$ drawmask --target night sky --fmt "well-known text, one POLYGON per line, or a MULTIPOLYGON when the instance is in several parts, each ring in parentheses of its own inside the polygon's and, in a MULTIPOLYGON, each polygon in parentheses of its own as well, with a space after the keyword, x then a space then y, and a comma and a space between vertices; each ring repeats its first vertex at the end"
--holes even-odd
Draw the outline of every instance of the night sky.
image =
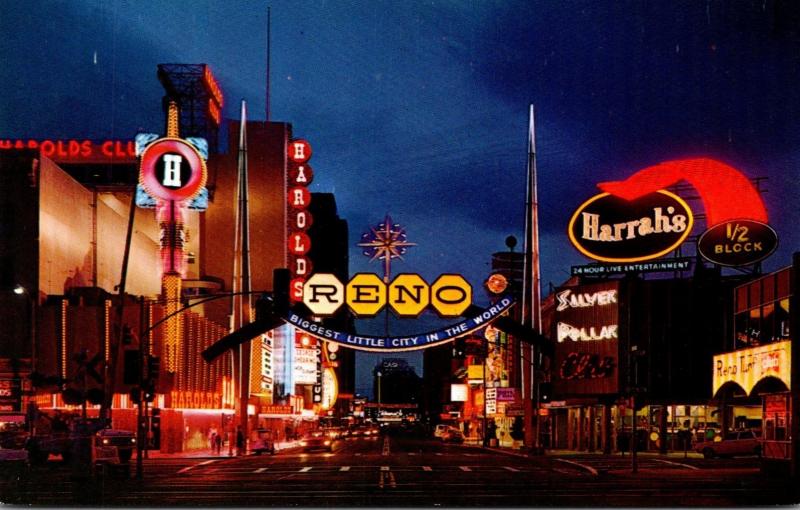
MULTIPOLYGON (((379 263, 369 264, 356 245, 359 235, 388 215, 406 227, 410 241, 419 243, 393 271, 418 272, 430 280, 445 272, 462 273, 472 282, 479 302, 486 299, 479 287, 488 274, 491 253, 505 250, 504 239, 511 233, 522 241, 528 104, 536 108, 543 285, 562 283, 569 275, 570 265, 589 262, 569 245, 565 234, 568 218, 578 205, 597 192, 596 182, 624 179, 637 170, 665 160, 701 156, 715 157, 754 177, 768 177, 765 199, 771 223, 780 236, 780 250, 764 263, 766 271, 786 266, 798 246, 800 135, 800 7, 792 2, 758 1, 579 2, 367 1, 24 1, 0 0, 0 138, 129 138, 138 131, 162 132, 161 87, 155 75, 158 63, 209 63, 226 96, 225 117, 237 118, 239 98, 247 100, 250 119, 265 119, 266 33, 267 5, 272 10, 271 120, 292 122, 295 134, 313 144, 314 191, 335 192, 340 215, 350 223, 351 271, 382 272, 379 263)), ((367 368, 378 360, 364 357, 360 362, 359 389, 370 386, 367 368)), ((411 357, 421 373, 420 355, 411 357)))

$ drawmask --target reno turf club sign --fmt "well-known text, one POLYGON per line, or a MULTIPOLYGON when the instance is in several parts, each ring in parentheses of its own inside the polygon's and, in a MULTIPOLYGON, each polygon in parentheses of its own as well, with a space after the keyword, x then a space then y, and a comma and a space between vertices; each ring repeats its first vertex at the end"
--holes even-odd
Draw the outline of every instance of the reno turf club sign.
POLYGON ((692 232, 695 223, 692 210, 682 198, 664 189, 684 181, 694 188, 703 206, 707 230, 701 233, 698 244, 698 252, 707 260, 715 264, 729 266, 741 266, 755 263, 769 256, 777 246, 777 234, 767 223, 767 214, 759 193, 745 176, 735 168, 715 160, 702 158, 666 162, 640 170, 625 180, 597 184, 603 192, 582 203, 571 217, 567 233, 573 245, 586 256, 605 263, 631 263, 647 261, 666 255, 680 246, 692 232))

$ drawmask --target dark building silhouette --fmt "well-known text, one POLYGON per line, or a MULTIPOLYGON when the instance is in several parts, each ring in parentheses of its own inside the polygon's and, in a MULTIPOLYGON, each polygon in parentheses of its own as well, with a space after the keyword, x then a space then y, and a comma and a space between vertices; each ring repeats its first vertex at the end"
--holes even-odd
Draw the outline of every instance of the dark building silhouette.
POLYGON ((422 380, 416 373, 414 367, 410 366, 404 358, 384 358, 373 370, 373 389, 375 397, 375 402, 379 400, 381 404, 388 404, 419 403, 422 380))

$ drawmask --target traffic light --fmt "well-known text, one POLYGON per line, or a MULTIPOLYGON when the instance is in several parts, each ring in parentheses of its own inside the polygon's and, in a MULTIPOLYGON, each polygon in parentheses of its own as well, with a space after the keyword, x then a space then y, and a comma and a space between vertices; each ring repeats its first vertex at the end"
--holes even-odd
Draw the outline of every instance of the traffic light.
POLYGON ((141 357, 140 351, 137 349, 126 349, 124 352, 123 381, 124 385, 138 385, 140 381, 141 357))
POLYGON ((151 355, 147 355, 147 367, 146 380, 154 382, 158 381, 160 370, 160 357, 151 355))
POLYGON ((288 312, 289 308, 290 271, 286 268, 277 268, 273 270, 273 313, 276 315, 283 316, 288 312))
POLYGON ((155 398, 156 394, 155 382, 152 380, 148 380, 144 387, 142 389, 142 397, 145 402, 153 402, 155 398))
POLYGON ((538 388, 539 402, 543 403, 547 403, 551 401, 552 395, 552 382, 538 382, 538 388))
POLYGON ((150 426, 152 434, 153 443, 152 446, 156 449, 160 449, 160 408, 154 408, 151 415, 150 422, 150 426))
POLYGON ((453 357, 457 359, 464 359, 466 354, 466 340, 463 336, 454 340, 453 351, 453 357))
POLYGON ((122 341, 123 345, 132 345, 134 340, 134 336, 131 327, 127 325, 123 325, 122 337, 122 341))
POLYGON ((265 294, 261 294, 254 304, 256 320, 268 320, 272 316, 273 312, 273 303, 272 299, 265 294))

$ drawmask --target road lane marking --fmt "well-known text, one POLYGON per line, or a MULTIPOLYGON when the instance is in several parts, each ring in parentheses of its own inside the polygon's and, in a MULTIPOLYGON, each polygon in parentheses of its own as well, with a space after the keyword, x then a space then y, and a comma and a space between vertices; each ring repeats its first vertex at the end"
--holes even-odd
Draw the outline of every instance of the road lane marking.
POLYGON ((354 453, 355 456, 361 456, 361 452, 356 452, 358 453, 354 453))
POLYGON ((408 455, 413 456, 417 455, 417 453, 415 452, 409 452, 408 455))
POLYGON ((503 466, 503 468, 509 471, 514 472, 520 472, 520 470, 509 466, 503 466))
POLYGON ((311 470, 312 468, 312 466, 307 466, 300 469, 299 472, 307 472, 311 470))
POLYGON ((440 452, 436 452, 435 455, 440 456, 441 456, 444 454, 440 452))
POLYGON ((386 437, 384 439, 382 451, 382 455, 385 456, 389 455, 390 451, 389 444, 389 439, 390 438, 386 437))
POLYGON ((182 469, 177 472, 178 474, 186 472, 196 467, 210 464, 217 461, 215 460, 217 459, 211 459, 213 460, 209 460, 201 462, 200 463, 188 466, 182 469))
POLYGON ((426 471, 432 471, 432 468, 429 466, 422 466, 423 470, 426 471))
POLYGON ((389 471, 390 469, 390 467, 388 466, 381 466, 381 471, 389 471))
POLYGON ((699 470, 699 468, 698 467, 682 463, 675 462, 659 459, 651 459, 657 462, 661 462, 666 464, 678 466, 686 468, 693 470, 699 470))
POLYGON ((466 466, 459 466, 459 469, 466 472, 470 472, 472 471, 471 468, 470 468, 466 466))
POLYGON ((577 466, 588 471, 595 476, 598 476, 598 471, 594 468, 590 466, 578 462, 557 458, 559 459, 555 459, 555 460, 577 466))
POLYGON ((395 488, 396 488, 396 481, 394 472, 389 472, 390 486, 390 487, 395 488))
POLYGON ((340 471, 348 471, 350 470, 350 466, 342 466, 340 469, 340 471))
POLYGON ((263 467, 255 470, 254 473, 262 473, 268 469, 267 467, 263 467))

